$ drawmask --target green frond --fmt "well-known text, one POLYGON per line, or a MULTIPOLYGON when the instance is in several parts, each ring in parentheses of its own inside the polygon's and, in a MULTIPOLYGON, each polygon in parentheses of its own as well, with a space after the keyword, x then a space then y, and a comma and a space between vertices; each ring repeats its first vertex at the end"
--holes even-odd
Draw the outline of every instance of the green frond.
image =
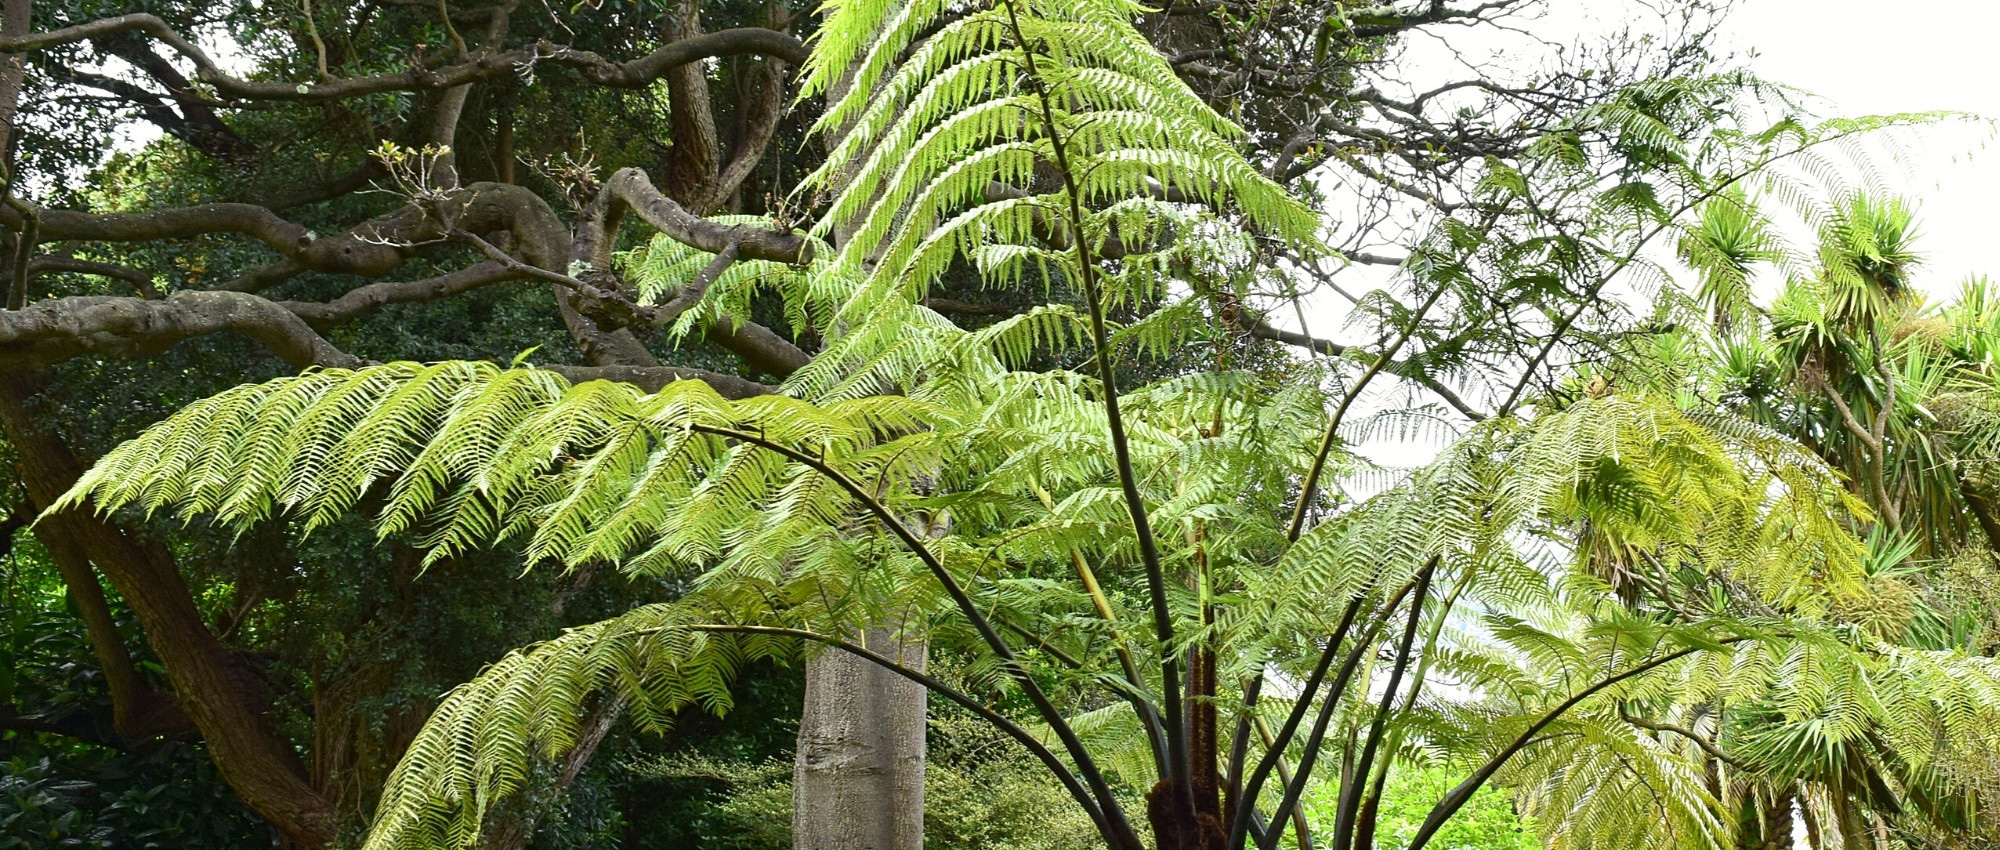
MULTIPOLYGON (((625 384, 590 382, 573 386, 544 371, 455 362, 426 366, 398 362, 351 372, 331 370, 231 390, 163 421, 113 452, 66 495, 59 509, 91 502, 101 511, 130 506, 213 517, 239 529, 276 516, 303 518, 308 529, 328 523, 373 493, 383 497, 375 518, 380 534, 416 533, 432 560, 519 536, 531 561, 548 559, 565 565, 685 552, 687 566, 721 550, 743 523, 770 521, 770 515, 807 517, 830 532, 860 510, 847 491, 826 485, 819 473, 698 427, 745 433, 832 463, 857 479, 871 479, 891 464, 936 466, 936 447, 922 436, 945 419, 942 408, 899 395, 813 405, 778 395, 728 402, 699 381, 679 382, 648 396, 625 384)), ((901 489, 880 494, 893 502, 901 489)))
POLYGON ((447 695, 417 734, 383 790, 365 847, 371 850, 476 846, 487 814, 504 799, 528 786, 535 771, 573 749, 591 712, 619 709, 649 731, 665 731, 681 710, 695 708, 721 715, 731 708, 730 685, 737 671, 750 660, 795 658, 797 642, 704 630, 710 622, 687 604, 644 606, 613 619, 573 629, 554 639, 514 651, 447 695))

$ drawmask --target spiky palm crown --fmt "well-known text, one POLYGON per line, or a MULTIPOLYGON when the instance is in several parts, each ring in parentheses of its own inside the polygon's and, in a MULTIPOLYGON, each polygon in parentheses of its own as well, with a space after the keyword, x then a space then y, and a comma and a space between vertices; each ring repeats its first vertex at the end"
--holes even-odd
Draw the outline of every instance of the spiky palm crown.
MULTIPOLYGON (((1263 674, 1305 679, 1345 603, 1370 614, 1355 657, 1394 643, 1399 585, 1438 588, 1408 633, 1422 635, 1414 677, 1451 682, 1476 699, 1429 698, 1382 713, 1364 699, 1325 704, 1337 729, 1359 731, 1380 719, 1391 762, 1448 761, 1516 786, 1558 842, 1703 844, 1726 832, 1723 792, 1701 782, 1704 752, 1634 730, 1627 713, 1669 719, 1746 707, 1799 725, 1838 710, 1912 766, 1994 724, 1991 665, 1949 654, 1919 655, 1829 631, 1825 613, 1858 591, 1865 552, 1845 521, 1854 506, 1824 463, 1772 432, 1713 412, 1686 413, 1666 399, 1616 393, 1532 418, 1491 419, 1406 482, 1358 503, 1298 495, 1332 445, 1322 384, 1221 370, 1120 390, 1109 362, 1199 332, 1202 301, 1167 291, 1184 266, 1281 242, 1310 251, 1316 221, 1308 208, 1257 174, 1232 147, 1233 127, 1199 103, 1129 26, 1139 7, 1117 1, 851 4, 832 7, 808 72, 808 94, 846 80, 823 125, 843 134, 813 186, 832 194, 815 265, 734 265, 680 321, 691 329, 769 290, 828 346, 776 396, 729 402, 697 383, 646 394, 617 383, 568 384, 548 373, 455 362, 319 372, 236 389, 189 407, 111 453, 63 503, 205 515, 238 527, 284 518, 309 530, 366 505, 384 535, 409 535, 435 559, 474 546, 512 545, 553 566, 612 561, 632 573, 691 575, 688 594, 519 650, 449 696, 419 734, 381 798, 370 847, 470 846, 489 810, 575 742, 586 708, 610 698, 655 729, 686 707, 726 710, 732 673, 749 658, 786 658, 893 614, 970 655, 965 688, 929 683, 1051 753, 1045 762, 1100 819, 1115 801, 1081 787, 1096 763, 1121 786, 1144 791, 1157 777, 1158 752, 1133 708, 1165 702, 1164 668, 1121 669, 1122 654, 1172 660, 1196 643, 1217 649, 1222 703, 1239 704, 1238 682, 1263 674), (918 303, 932 278, 961 259, 998 278, 1047 274, 1087 294, 1082 309, 1055 304, 968 334, 918 303), (1666 582, 1634 609, 1601 579, 1607 557, 1666 582), (1095 707, 1075 718, 1000 709, 1044 685, 1095 707), (1094 359, 1095 373, 1015 371, 1032 350, 1069 346, 1094 359), (1146 297, 1168 306, 1127 328, 1105 319, 1106 305, 1146 297), (989 625, 1030 640, 1011 661, 997 653, 989 625), (1170 580, 1162 611, 1144 568, 1153 557, 1170 580), (1149 639, 1155 612, 1175 626, 1172 646, 1149 639), (1865 684, 1873 702, 1842 700, 1865 684)), ((1510 268, 1561 272, 1577 258, 1458 223, 1444 227, 1417 272, 1432 290, 1475 291, 1470 256, 1513 253, 1510 268)), ((1623 102, 1581 121, 1690 180, 1672 133, 1623 102)), ((626 259, 652 300, 666 300, 711 258, 660 241, 626 259)), ((1550 169, 1582 176, 1580 136, 1549 141, 1550 169)), ((1593 206, 1605 218, 1657 205, 1629 186, 1593 206)), ((1519 173, 1497 168, 1488 192, 1507 197, 1519 173)), ((1273 727, 1285 722, 1283 700, 1255 709, 1273 727)), ((1647 105, 1687 92, 1635 93, 1647 105)))
POLYGON ((1699 322, 1640 340, 1620 385, 1677 395, 1683 408, 1739 415, 1810 442, 1815 452, 1840 470, 1868 511, 1849 521, 1867 537, 1859 593, 1828 611, 1828 620, 1873 645, 1865 663, 1836 655, 1801 654, 1783 661, 1799 688, 1745 700, 1735 716, 1698 703, 1681 709, 1688 722, 1729 745, 1742 763, 1719 767, 1729 782, 1715 782, 1731 808, 1799 805, 1831 841, 1866 839, 1867 817, 1912 836, 1992 828, 1987 811, 1999 785, 1992 742, 1960 721, 1979 714, 1990 697, 1990 662, 1953 653, 1991 654, 1992 606, 1976 589, 1993 576, 1992 545, 1974 517, 1990 489, 1992 410, 2000 409, 1991 345, 1996 326, 1988 284, 1970 279, 1955 298, 1929 305, 1904 285, 1915 255, 1907 202, 1836 191, 1820 216, 1816 245, 1793 249, 1770 236, 1759 204, 1797 199, 1740 196, 1690 229, 1682 252, 1703 280, 1746 279, 1765 263, 1790 272, 1790 281, 1768 308, 1753 306, 1746 291, 1728 308, 1710 299, 1711 314, 1732 321, 1699 322), (1900 527, 1888 521, 1866 481, 1881 468, 1901 515, 1900 527), (1928 689, 1949 676, 1971 684, 1957 694, 1928 689), (1882 452, 1867 443, 1869 428, 1880 428, 1882 452), (1721 250, 1731 244, 1759 252, 1721 250))

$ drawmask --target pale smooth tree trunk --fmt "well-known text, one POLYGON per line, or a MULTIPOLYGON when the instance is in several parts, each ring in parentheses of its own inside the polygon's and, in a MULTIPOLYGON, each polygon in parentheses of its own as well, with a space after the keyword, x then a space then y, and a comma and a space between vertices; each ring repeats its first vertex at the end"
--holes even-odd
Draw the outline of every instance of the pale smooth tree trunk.
MULTIPOLYGON (((830 649, 811 656, 806 665, 806 685, 796 753, 793 792, 794 850, 922 850, 927 691, 921 686, 852 654, 830 649)), ((917 671, 925 669, 928 648, 917 636, 902 641, 894 628, 871 628, 863 635, 866 647, 917 671)))
MULTIPOLYGON (((810 655, 805 667, 805 691, 796 748, 793 781, 793 833, 795 850, 922 850, 926 752, 927 692, 922 686, 849 653, 831 649, 810 655)), ((902 623, 877 623, 861 635, 865 647, 921 672, 927 663, 927 647, 920 627, 904 631, 902 623)), ((853 67, 826 94, 829 105, 842 99, 851 86, 853 67)), ((828 149, 836 148, 847 127, 829 136, 828 149)), ((835 243, 845 243, 850 234, 845 226, 836 229, 835 243)), ((928 536, 938 536, 946 526, 942 520, 926 530, 928 536)))

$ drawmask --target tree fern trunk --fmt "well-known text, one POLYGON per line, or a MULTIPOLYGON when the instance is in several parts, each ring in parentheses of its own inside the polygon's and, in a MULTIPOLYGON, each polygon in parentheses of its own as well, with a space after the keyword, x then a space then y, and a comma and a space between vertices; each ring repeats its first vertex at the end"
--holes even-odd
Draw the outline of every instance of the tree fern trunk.
MULTIPOLYGON (((848 653, 820 652, 806 664, 806 686, 794 770, 794 847, 798 850, 919 850, 922 846, 927 692, 921 687, 848 653)), ((867 647, 921 671, 926 664, 927 646, 919 640, 899 640, 893 627, 869 629, 864 636, 867 647)))

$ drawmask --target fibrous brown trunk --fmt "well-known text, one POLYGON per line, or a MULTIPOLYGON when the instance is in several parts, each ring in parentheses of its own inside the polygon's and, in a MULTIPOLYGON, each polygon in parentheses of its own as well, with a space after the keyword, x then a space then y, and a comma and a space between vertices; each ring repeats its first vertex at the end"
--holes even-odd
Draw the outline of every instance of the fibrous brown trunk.
MULTIPOLYGON (((919 850, 922 846, 927 692, 923 687, 849 653, 828 651, 817 654, 807 662, 805 694, 795 761, 793 796, 794 850, 919 850)), ((914 636, 901 637, 894 628, 873 628, 864 633, 865 646, 906 666, 923 671, 927 660, 927 646, 914 636)))
POLYGON ((1739 846, 1745 850, 1791 850, 1795 847, 1794 826, 1794 810, 1797 799, 1796 794, 1789 789, 1775 789, 1768 799, 1756 799, 1757 810, 1739 836, 1739 846))
MULTIPOLYGON (((202 734, 221 775, 247 806, 267 820, 294 846, 316 848, 331 845, 338 831, 333 807, 308 782, 306 768, 290 744, 275 731, 259 697, 261 687, 207 628, 170 553, 158 542, 144 539, 105 518, 74 510, 46 520, 101 570, 131 607, 174 688, 182 710, 202 734)), ((69 447, 34 410, 37 382, 21 373, 0 373, 0 423, 17 452, 23 481, 36 503, 54 503, 84 471, 69 447)))
MULTIPOLYGON (((1187 702, 1193 807, 1194 841, 1201 850, 1220 850, 1226 842, 1226 832, 1222 824, 1219 765, 1220 759, 1219 719, 1216 702, 1218 687, 1214 653, 1204 646, 1189 651, 1189 698, 1187 702)), ((1205 611, 1204 620, 1212 619, 1212 615, 1205 611)))

